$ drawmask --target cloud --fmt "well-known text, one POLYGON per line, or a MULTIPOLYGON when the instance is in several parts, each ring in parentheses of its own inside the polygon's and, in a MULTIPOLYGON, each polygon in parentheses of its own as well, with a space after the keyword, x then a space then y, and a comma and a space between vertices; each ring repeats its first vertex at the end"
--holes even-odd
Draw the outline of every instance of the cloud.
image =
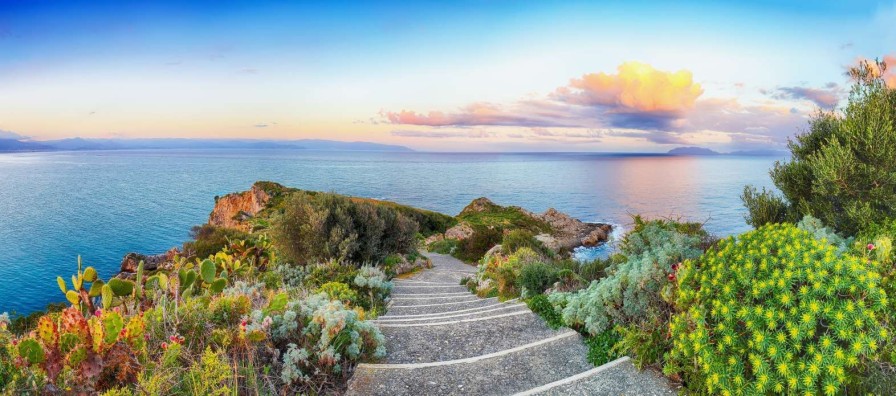
POLYGON ((239 73, 244 74, 251 74, 253 75, 258 74, 259 70, 254 68, 244 68, 239 70, 239 73))
POLYGON ((813 102, 820 107, 829 109, 835 107, 839 102, 843 94, 836 83, 831 82, 825 85, 825 88, 812 88, 796 86, 792 87, 780 87, 771 95, 778 99, 787 99, 808 100, 813 102))
POLYGON ((253 126, 256 128, 265 128, 269 126, 267 123, 260 123, 253 126))
POLYGON ((490 127, 499 132, 488 136, 506 139, 525 139, 533 142, 549 140, 569 142, 596 142, 623 139, 634 139, 665 145, 680 144, 720 144, 748 146, 786 143, 787 138, 807 123, 808 109, 804 101, 811 101, 823 107, 833 107, 840 100, 841 88, 832 82, 820 88, 795 87, 779 87, 772 90, 759 90, 769 98, 743 103, 734 98, 704 98, 702 86, 694 81, 692 74, 686 70, 671 72, 659 70, 643 63, 627 62, 620 65, 614 74, 592 73, 571 79, 567 85, 556 88, 547 95, 521 100, 505 105, 477 102, 452 112, 432 111, 424 113, 408 110, 396 112, 380 111, 383 122, 400 125, 412 125, 431 129, 392 132, 393 136, 439 138, 465 138, 471 132, 455 128, 490 127))
POLYGON ((17 140, 26 139, 29 137, 21 135, 11 131, 5 130, 0 129, 0 139, 13 139, 17 140))
POLYGON ((496 134, 490 132, 478 130, 460 131, 453 131, 441 130, 429 131, 407 130, 396 130, 391 132, 391 136, 419 138, 432 138, 436 139, 453 138, 486 138, 494 136, 496 134))
POLYGON ((516 104, 517 109, 511 110, 505 109, 501 106, 489 103, 479 102, 467 106, 458 112, 446 113, 439 111, 431 111, 425 114, 404 110, 397 112, 384 112, 380 113, 391 123, 398 124, 440 127, 447 126, 463 127, 489 125, 496 126, 572 126, 568 120, 563 120, 564 116, 560 114, 549 114, 537 111, 527 112, 519 107, 525 107, 525 102, 516 104))
POLYGON ((703 92, 701 86, 693 81, 691 72, 684 70, 673 72, 660 71, 647 64, 636 62, 626 62, 617 67, 618 74, 594 73, 584 75, 580 78, 571 80, 568 86, 559 88, 552 94, 556 99, 568 103, 586 106, 600 106, 609 108, 611 112, 628 113, 650 113, 666 115, 680 114, 692 108, 696 100, 703 92))

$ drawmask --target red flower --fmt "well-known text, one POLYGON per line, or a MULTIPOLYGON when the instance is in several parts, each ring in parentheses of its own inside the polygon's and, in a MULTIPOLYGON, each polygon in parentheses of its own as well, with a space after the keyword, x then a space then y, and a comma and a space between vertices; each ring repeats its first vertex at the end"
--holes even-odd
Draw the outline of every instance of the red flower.
POLYGON ((875 249, 875 245, 873 243, 869 243, 867 246, 867 250, 871 251, 875 249))
POLYGON ((102 315, 102 311, 101 309, 97 309, 94 313, 95 316, 100 316, 102 315))
POLYGON ((675 281, 676 277, 674 273, 670 273, 669 275, 668 273, 668 277, 669 281, 675 281))
POLYGON ((168 345, 167 342, 163 342, 161 345, 161 346, 163 349, 167 349, 168 345))

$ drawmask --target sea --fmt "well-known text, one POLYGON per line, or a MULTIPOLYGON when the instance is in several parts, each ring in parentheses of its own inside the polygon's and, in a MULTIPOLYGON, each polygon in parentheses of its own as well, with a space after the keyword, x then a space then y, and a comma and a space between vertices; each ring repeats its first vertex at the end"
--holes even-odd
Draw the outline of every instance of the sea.
MULTIPOLYGON (((483 153, 345 152, 290 150, 149 150, 145 151, 96 151, 0 154, 0 312, 28 313, 65 299, 55 281, 57 274, 68 280, 76 270, 79 256, 106 278, 117 273, 121 259, 128 252, 159 253, 188 240, 190 227, 206 222, 216 196, 247 189, 257 180, 275 181, 291 187, 387 200, 453 215, 459 213, 473 198, 487 197, 499 204, 520 206, 538 213, 552 207, 582 220, 615 224, 617 240, 630 225, 633 214, 702 222, 710 232, 722 236, 748 231, 740 196, 745 184, 772 187, 768 172, 775 162, 787 158, 736 156, 676 156, 637 154, 556 153, 483 153)), ((613 248, 611 244, 599 248, 576 251, 577 257, 583 260, 604 255, 613 248)))

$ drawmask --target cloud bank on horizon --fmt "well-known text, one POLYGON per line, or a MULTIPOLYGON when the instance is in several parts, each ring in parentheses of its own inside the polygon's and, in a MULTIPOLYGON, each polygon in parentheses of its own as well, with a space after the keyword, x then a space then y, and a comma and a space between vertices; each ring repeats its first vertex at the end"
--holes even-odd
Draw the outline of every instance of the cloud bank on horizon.
POLYGON ((849 95, 848 66, 879 55, 890 67, 880 73, 896 88, 896 2, 879 0, 752 3, 685 1, 672 4, 641 0, 623 3, 508 1, 433 4, 261 2, 130 2, 80 1, 52 3, 14 0, 0 3, 0 112, 0 138, 44 140, 68 137, 322 139, 377 142, 438 151, 662 151, 685 144, 720 150, 781 148, 819 110, 837 110, 849 95))

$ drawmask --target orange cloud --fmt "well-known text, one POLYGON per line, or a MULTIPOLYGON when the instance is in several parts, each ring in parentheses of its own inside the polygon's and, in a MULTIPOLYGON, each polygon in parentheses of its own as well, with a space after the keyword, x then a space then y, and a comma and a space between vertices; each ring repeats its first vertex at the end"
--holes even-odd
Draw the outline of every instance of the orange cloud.
POLYGON ((569 86, 558 88, 554 95, 559 100, 580 105, 593 106, 597 105, 617 108, 621 113, 630 110, 639 112, 680 114, 694 107, 695 101, 703 92, 702 87, 693 81, 692 73, 686 70, 668 72, 655 69, 650 65, 638 62, 626 62, 617 67, 617 74, 595 73, 587 74, 578 79, 572 79, 569 86))

